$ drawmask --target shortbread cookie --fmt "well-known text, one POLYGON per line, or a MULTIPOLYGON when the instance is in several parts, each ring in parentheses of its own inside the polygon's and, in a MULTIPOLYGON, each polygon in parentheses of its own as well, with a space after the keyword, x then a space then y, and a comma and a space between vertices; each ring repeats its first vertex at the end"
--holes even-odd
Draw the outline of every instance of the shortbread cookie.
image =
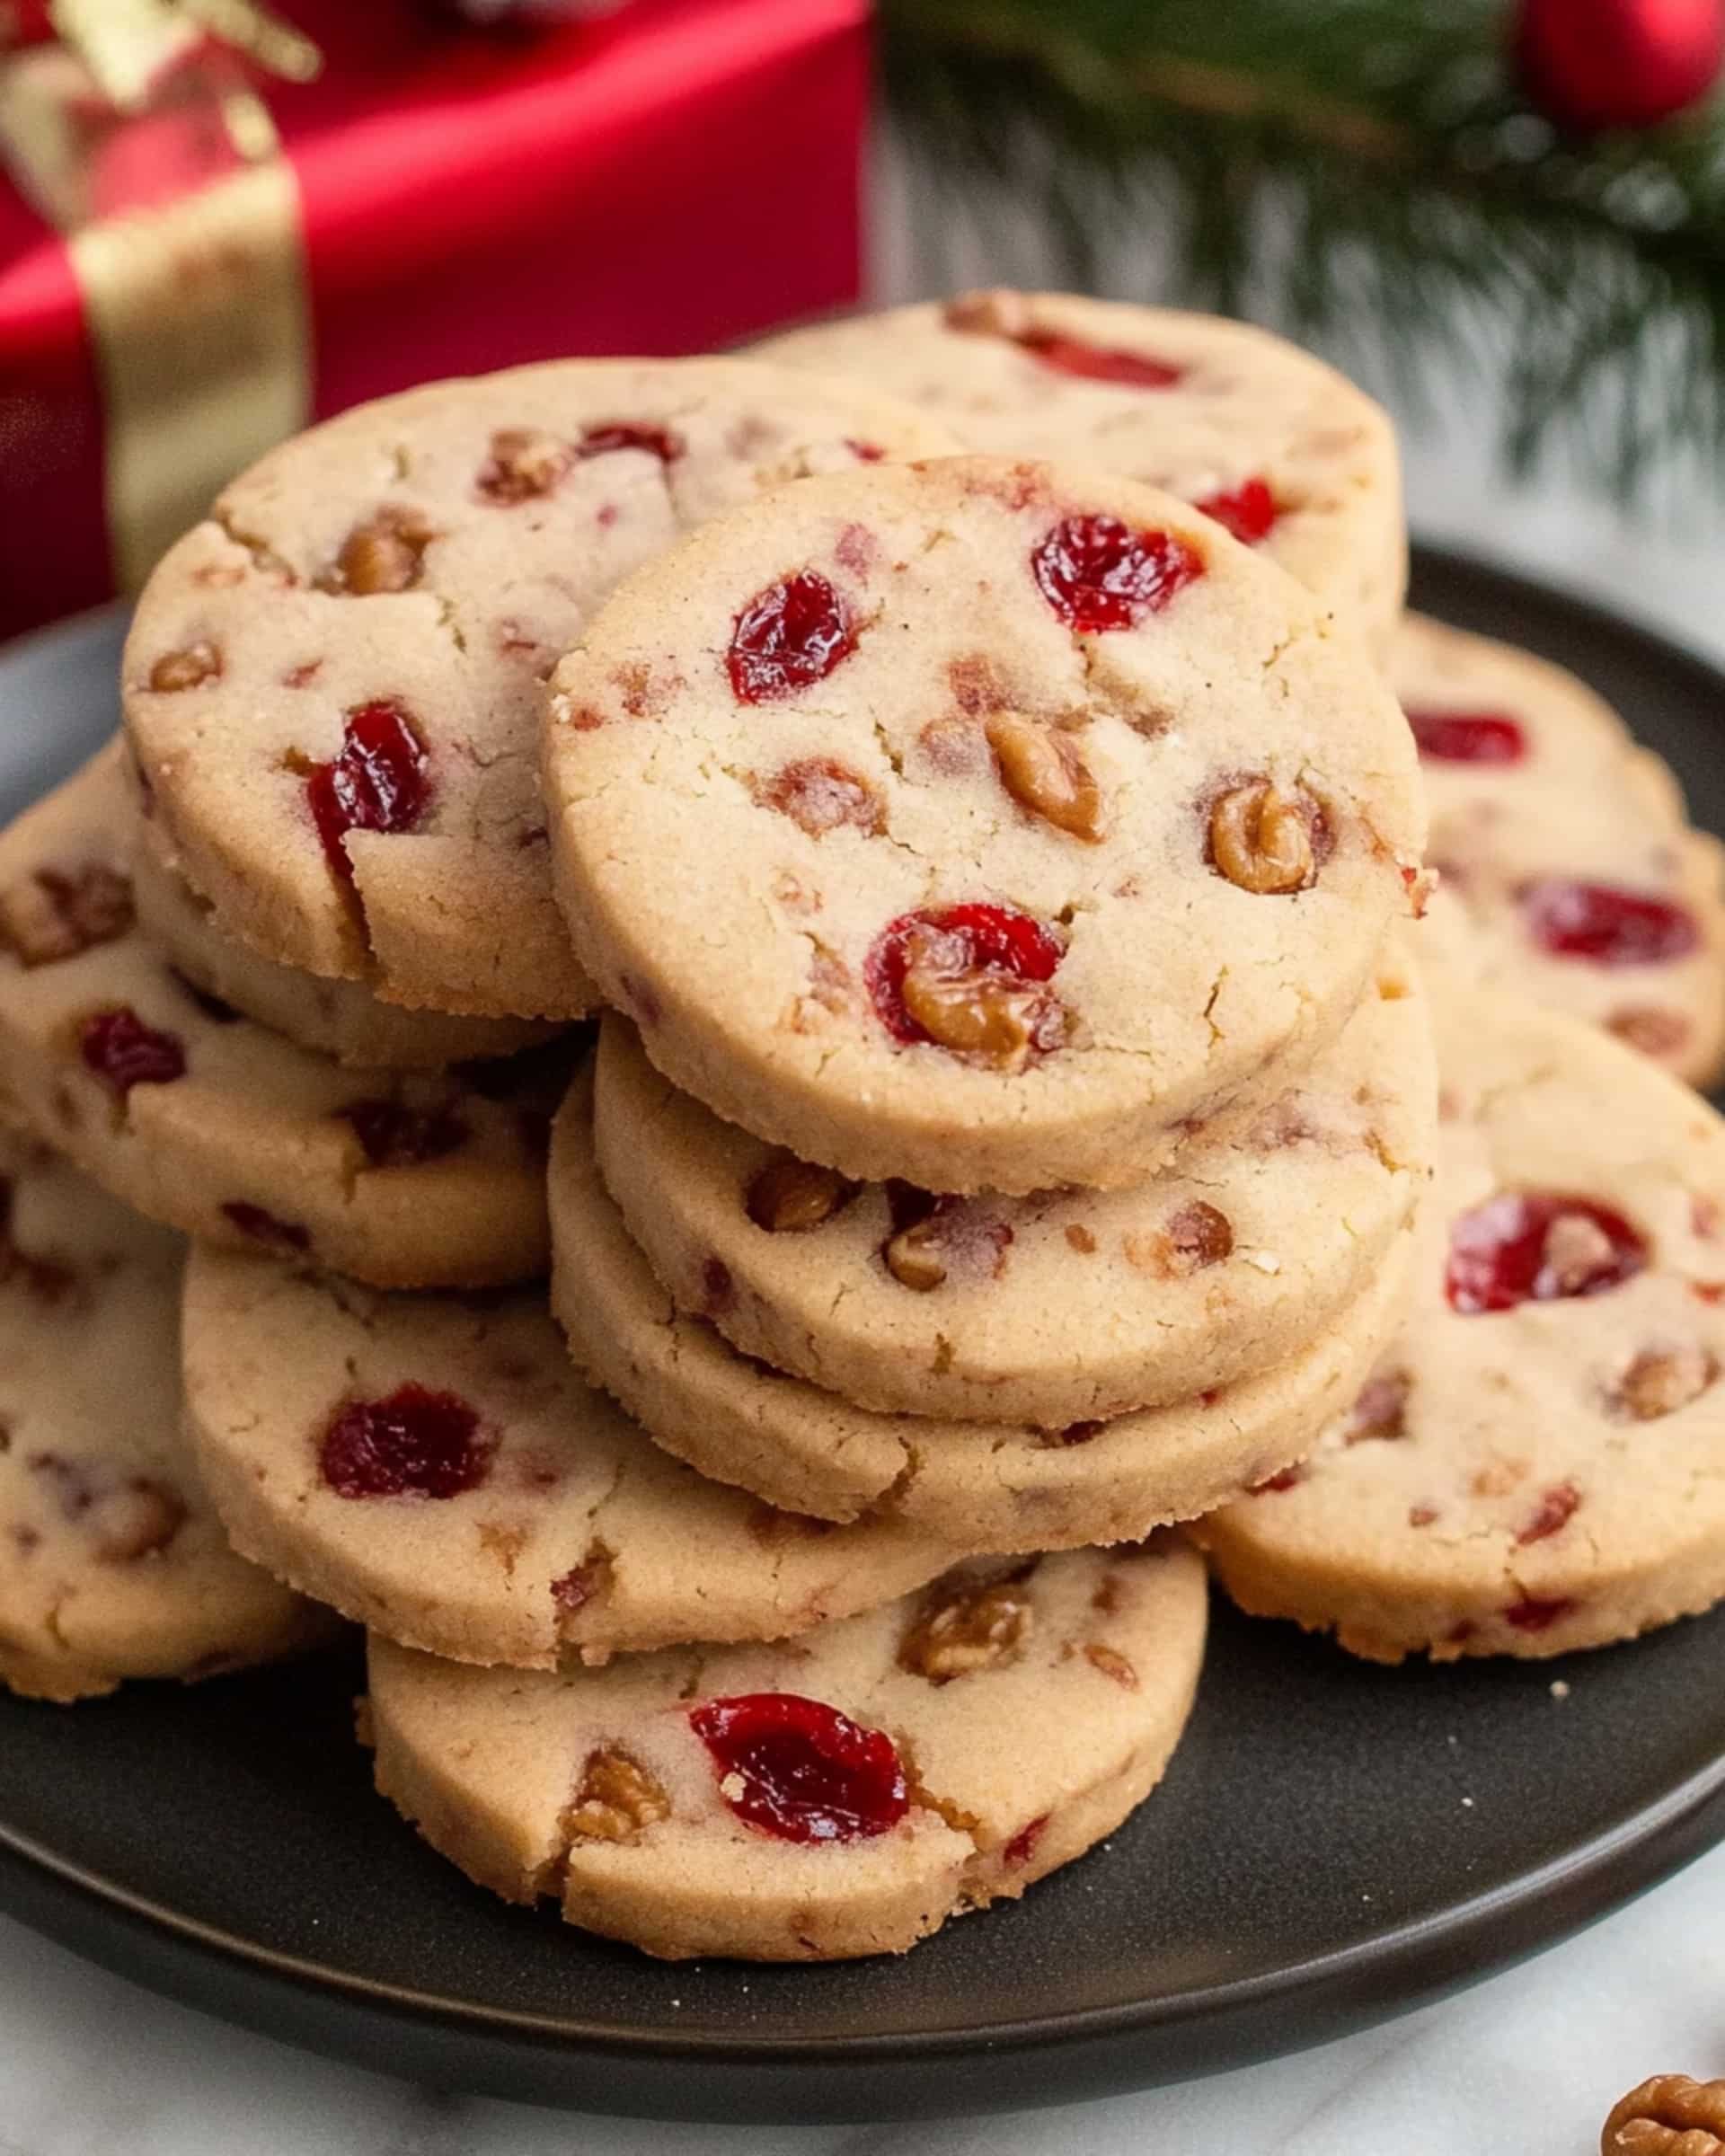
POLYGON ((1024 1426, 877 1415, 734 1352, 706 1321, 677 1312, 624 1229, 593 1164, 589 1083, 579 1079, 555 1128, 552 1184, 558 1254, 552 1300, 577 1363, 616 1398, 660 1445, 709 1476, 796 1511, 841 1520, 897 1517, 967 1553, 1051 1549, 1137 1539, 1159 1524, 1202 1514, 1238 1489, 1277 1474, 1308 1451, 1327 1422, 1352 1398, 1402 1316, 1411 1237, 1404 1233, 1360 1295, 1317 1339, 1268 1373, 1165 1408, 1051 1432, 1024 1426))
POLYGON ((1389 925, 1418 895, 1424 817, 1409 729, 1369 665, 1293 581, 1171 498, 1084 473, 971 458, 812 481, 709 526, 622 588, 553 677, 546 783, 560 890, 581 957, 668 1077, 729 1119, 844 1174, 953 1191, 1131 1184, 1163 1163, 1190 1119, 1209 1114, 1277 1057, 1304 1060, 1340 1028, 1368 980, 1389 925))
POLYGON ((378 1787, 438 1850, 478 1883, 516 1903, 555 1896, 567 1921, 669 1959, 713 1955, 775 1961, 822 1960, 906 1950, 954 1913, 1016 1895, 1112 1832, 1160 1780, 1186 1723, 1202 1662, 1207 1612, 1203 1567, 1188 1547, 1170 1539, 1147 1547, 961 1569, 921 1594, 780 1646, 674 1650, 560 1675, 465 1669, 373 1639, 368 1718, 378 1787))
POLYGON ((544 1131, 569 1067, 562 1044, 513 1061, 438 1075, 355 1071, 300 1048, 208 997, 178 975, 136 926, 126 866, 128 805, 118 747, 109 748, 0 835, 0 1114, 64 1152, 93 1179, 148 1216, 217 1243, 324 1264, 382 1286, 489 1285, 535 1277, 548 1261, 544 1187, 544 1131))
POLYGON ((924 1582, 952 1562, 953 1549, 895 1520, 845 1528, 780 1512, 703 1480, 665 1454, 578 1374, 540 1293, 481 1299, 375 1294, 346 1282, 204 1250, 189 1268, 182 1330, 187 1414, 204 1477, 236 1547, 284 1579, 393 1639, 460 1661, 552 1668, 567 1650, 600 1661, 613 1649, 781 1637, 879 1604, 924 1582))
POLYGON ((1429 1015, 1403 966, 1387 961, 1358 1012, 1296 1083, 1192 1136, 1167 1173, 1129 1192, 1052 1191, 1022 1198, 940 1199, 904 1184, 857 1186, 721 1122, 654 1072, 626 1021, 606 1019, 596 1063, 595 1144, 601 1172, 631 1233, 680 1308, 706 1316, 736 1348, 877 1411, 1061 1427, 1180 1400, 1262 1371, 1304 1348, 1356 1299, 1402 1232, 1430 1172, 1437 1087, 1429 1015))
POLYGON ((1714 837, 1688 827, 1681 791, 1666 764, 1635 744, 1617 714, 1574 676, 1513 648, 1410 616, 1393 647, 1393 677, 1420 745, 1431 812, 1430 858, 1465 916, 1471 936, 1470 970, 1484 983, 1600 1025, 1697 1085, 1712 1083, 1725 1051, 1725 852, 1714 837))
POLYGON ((429 1070, 468 1060, 491 1059, 543 1044, 557 1032, 553 1025, 524 1019, 470 1017, 385 1003, 363 982, 321 976, 270 959, 223 932, 214 920, 212 907, 173 869, 155 818, 140 818, 130 868, 136 912, 144 930, 193 985, 301 1046, 349 1065, 376 1069, 429 1070))
POLYGON ((1393 626, 1404 591, 1407 555, 1397 443, 1387 415, 1351 383, 1306 353, 1256 327, 1208 316, 1066 296, 993 290, 822 325, 771 340, 757 348, 765 358, 854 376, 918 404, 976 450, 1071 460, 1163 488, 1207 510, 1248 543, 1258 544, 1381 649, 1393 626))
POLYGON ((1413 1312, 1403 1336, 1306 1466, 1218 1512, 1201 1530, 1224 1584, 1246 1610, 1335 1631, 1343 1646, 1372 1659, 1498 1654, 1539 1657, 1617 1640, 1711 1605, 1725 1589, 1725 1124, 1703 1100, 1617 1044, 1562 1016, 1478 993, 1439 1007, 1446 1110, 1439 1187, 1422 1224, 1413 1312))
POLYGON ((0 1137, 0 1683, 26 1696, 66 1701, 109 1692, 128 1677, 197 1678, 272 1658, 315 1643, 333 1631, 332 1621, 233 1553, 201 1484, 182 1431, 176 1343, 183 1244, 178 1236, 131 1213, 40 1149, 0 1137))
POLYGON ((220 926, 270 958, 314 973, 367 981, 388 1000, 473 1014, 571 1018, 590 1007, 594 990, 571 957, 550 890, 536 770, 543 677, 614 584, 703 519, 788 479, 884 456, 942 454, 951 441, 936 424, 865 392, 738 360, 564 362, 435 385, 360 407, 277 449, 224 490, 210 517, 165 555, 142 596, 123 660, 123 703, 142 775, 191 884, 213 902, 220 926))

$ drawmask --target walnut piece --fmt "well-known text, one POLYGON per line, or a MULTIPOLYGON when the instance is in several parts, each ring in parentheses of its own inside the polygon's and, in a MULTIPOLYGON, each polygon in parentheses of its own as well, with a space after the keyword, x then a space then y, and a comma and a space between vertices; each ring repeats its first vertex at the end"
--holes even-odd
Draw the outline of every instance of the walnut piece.
POLYGON ((492 435, 489 460, 477 475, 476 487, 482 499, 502 506, 513 506, 553 491, 576 459, 571 445, 543 429, 505 429, 492 435))
POLYGON ((901 1644, 898 1659, 901 1667, 936 1684, 1003 1664, 1020 1651, 1032 1626, 1034 1611, 1021 1584, 1001 1581, 936 1595, 924 1609, 901 1644))
POLYGON ((1137 1674, 1131 1662, 1116 1649, 1102 1642, 1092 1642, 1084 1648, 1085 1658, 1101 1674, 1126 1690, 1134 1691, 1139 1689, 1137 1674))
POLYGON ((28 969, 68 959, 96 945, 113 941, 130 929, 134 915, 129 880, 104 865, 93 864, 70 872, 47 869, 0 893, 0 940, 28 969))
POLYGON ((1204 1200, 1189 1202, 1170 1218, 1165 1228, 1172 1270, 1182 1277, 1225 1260, 1233 1253, 1234 1237, 1230 1222, 1219 1209, 1204 1200))
POLYGON ((1652 2076, 1619 2101, 1607 2117, 1601 2136, 1601 2156, 1725 2156, 1725 2081, 1697 2081, 1684 2074, 1652 2076))
POLYGON ((150 690, 163 694, 187 691, 221 675, 222 658, 217 648, 208 641, 200 641, 182 649, 168 651, 156 659, 147 678, 150 690))
POLYGON ((1610 1404, 1618 1414, 1631 1420, 1648 1421, 1673 1413, 1700 1396, 1714 1381, 1718 1373, 1714 1357, 1696 1342, 1679 1347, 1642 1350, 1632 1361, 1610 1393, 1610 1404))
POLYGON ((947 328, 964 333, 992 335, 1015 340, 1031 328, 1031 310, 1022 294, 1005 288, 972 290, 951 297, 945 305, 942 318, 947 328))
POLYGON ((889 1271, 900 1285, 917 1293, 933 1292, 947 1279, 947 1265, 940 1253, 941 1230, 938 1214, 933 1214, 892 1235, 884 1247, 883 1257, 889 1271))
POLYGON ((886 830, 886 808, 877 790, 865 777, 832 757, 802 759, 785 765, 768 781, 756 785, 753 795, 757 803, 784 815, 812 838, 847 826, 875 836, 886 830))
POLYGON ((1022 807, 1057 828, 1092 844, 1102 835, 1101 791, 1072 733, 1009 711, 995 711, 985 722, 985 735, 995 757, 1005 791, 1022 807))
POLYGON ((1214 866, 1229 882, 1255 895, 1289 895, 1310 886, 1315 872, 1314 831, 1319 814, 1317 804, 1301 790, 1285 791, 1268 779, 1257 779, 1228 789, 1212 805, 1209 820, 1209 851, 1214 866))
POLYGON ((855 1186, 834 1171, 783 1153, 766 1162, 750 1180, 745 1201, 748 1217, 757 1226, 771 1233, 802 1233, 821 1225, 846 1205, 855 1194, 855 1186))
POLYGON ((951 1051, 1004 1071, 1022 1069, 1034 1048, 1055 1045, 1048 1038, 1051 1020, 1059 1021, 1059 1007, 1042 984, 1020 982, 996 969, 953 965, 951 939, 940 931, 918 925, 906 940, 907 964, 900 991, 906 1012, 932 1039, 951 1051))
POLYGON ((599 1748, 587 1758, 577 1799, 564 1815, 563 1828, 569 1839, 597 1839, 619 1842, 632 1840, 650 1825, 670 1816, 671 1805, 664 1788, 650 1772, 621 1749, 599 1748))
POLYGON ((401 593, 419 584, 425 550, 437 535, 415 509, 387 505, 349 530, 330 570, 319 580, 320 589, 360 596, 401 593))
POLYGON ((146 1478, 137 1478, 97 1498, 87 1522, 99 1560, 109 1563, 129 1563, 165 1550, 188 1517, 188 1507, 173 1489, 146 1478))

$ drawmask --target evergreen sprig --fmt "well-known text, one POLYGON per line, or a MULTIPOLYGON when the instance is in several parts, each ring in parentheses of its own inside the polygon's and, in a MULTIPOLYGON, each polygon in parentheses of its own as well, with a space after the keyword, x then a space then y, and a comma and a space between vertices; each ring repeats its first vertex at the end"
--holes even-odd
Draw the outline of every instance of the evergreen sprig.
POLYGON ((1065 278, 1082 288, 1140 234, 1163 296, 1268 321, 1367 371, 1386 363, 1402 395, 1420 396, 1440 365, 1500 368, 1508 387, 1506 455, 1517 471, 1561 441, 1594 476, 1632 494, 1657 467, 1717 482, 1725 467, 1725 115, 1717 104, 1661 128, 1578 140, 1563 137, 1522 93, 1507 44, 1508 0, 882 0, 888 93, 923 171, 973 204, 1031 201, 1043 210, 1065 278))

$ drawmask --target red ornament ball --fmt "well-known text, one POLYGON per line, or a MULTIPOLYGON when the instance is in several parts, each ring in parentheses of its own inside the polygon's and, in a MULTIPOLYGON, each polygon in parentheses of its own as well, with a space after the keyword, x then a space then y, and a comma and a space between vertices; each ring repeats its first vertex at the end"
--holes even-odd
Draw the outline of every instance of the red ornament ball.
POLYGON ((1588 132, 1653 126, 1685 110, 1707 95, 1725 66, 1725 0, 1521 0, 1516 48, 1525 85, 1535 102, 1561 128, 1588 132))

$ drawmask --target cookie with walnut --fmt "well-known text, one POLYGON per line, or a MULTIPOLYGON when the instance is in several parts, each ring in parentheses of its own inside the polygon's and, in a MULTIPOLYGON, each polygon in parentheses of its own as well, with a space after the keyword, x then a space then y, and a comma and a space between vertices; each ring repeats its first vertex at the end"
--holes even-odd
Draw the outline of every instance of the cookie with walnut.
POLYGON ((1687 1089, 1619 1044, 1566 1017, 1482 994, 1438 1001, 1445 1107, 1438 1187, 1420 1226, 1413 1311, 1403 1334, 1305 1466, 1217 1512, 1199 1530, 1224 1586, 1252 1613, 1292 1618, 1373 1660, 1502 1654, 1537 1657, 1629 1638, 1725 1597, 1725 1121, 1687 1089))
POLYGON ((453 1063, 492 1059, 545 1044, 559 1029, 551 1024, 523 1019, 472 1017, 389 1004, 361 982, 319 976, 270 959, 222 931, 211 907, 179 873, 155 817, 139 817, 129 861, 133 900, 143 932, 164 952, 177 971, 204 993, 299 1045, 344 1064, 375 1069, 437 1070, 453 1063))
POLYGON ((1352 384, 1307 353, 1258 328, 1215 317, 1073 296, 995 289, 823 324, 772 339, 756 348, 769 359, 854 376, 905 398, 951 428, 970 449, 1091 464, 1168 490, 1200 507, 1300 579, 1381 649, 1394 624, 1405 585, 1407 556, 1398 450, 1388 415, 1352 384))
POLYGON ((1689 826, 1679 785, 1662 761, 1636 746, 1620 716, 1575 676, 1517 649, 1409 615, 1393 644, 1392 677, 1417 737, 1431 811, 1430 858, 1466 924, 1469 969, 1485 983, 1600 1025, 1698 1086, 1713 1083, 1725 1056, 1725 853, 1714 836, 1689 826))
POLYGON ((518 1904, 555 1898, 566 1921, 668 1959, 713 1955, 771 1961, 815 1961, 904 1951, 954 1914, 1020 1894, 1117 1829, 1161 1779, 1183 1731, 1201 1668, 1207 1613, 1203 1566, 1186 1546, 1172 1539, 1118 1552, 1077 1552, 1024 1564, 964 1568, 922 1593, 779 1645, 674 1650, 561 1674, 464 1669, 373 1639, 367 1719, 378 1788, 440 1852, 482 1886, 518 1904), (1058 1742, 1024 1743, 1033 1729, 1058 1731, 1058 1742))
POLYGON ((223 490, 209 517, 163 557, 140 600, 122 663, 123 705, 140 773, 188 881, 213 904, 218 926, 270 959, 313 973, 366 982, 390 1001, 473 1015, 570 1019, 592 1006, 593 985, 572 959, 551 895, 536 764, 544 676, 615 584, 706 517, 788 480, 872 458, 942 454, 951 443, 936 423, 862 390, 734 359, 561 362, 431 385, 352 410, 276 449, 223 490))
POLYGON ((706 527, 617 591, 553 678, 546 794, 562 897, 581 958, 671 1082, 762 1137, 847 1175, 953 1192, 1133 1184, 1163 1165, 1188 1130, 1283 1057, 1292 1068, 1336 1034, 1361 996, 1389 927, 1418 897, 1424 814, 1408 729, 1364 655, 1293 580, 1173 499, 1087 472, 969 457, 810 481, 706 527))
POLYGON ((845 1526, 786 1514, 704 1480, 663 1453, 577 1374, 540 1292, 481 1298, 373 1294, 348 1282, 203 1249, 189 1267, 182 1320, 187 1421, 206 1483, 236 1548, 286 1581, 396 1640, 458 1660, 537 1668, 688 1641, 775 1639, 873 1605, 922 1584, 953 1561, 952 1547, 898 1519, 845 1526))
POLYGON ((1172 1169, 1132 1190, 1049 1190, 1026 1197, 941 1198, 903 1184, 859 1186, 723 1123, 656 1073, 626 1021, 606 1018, 595 1065, 595 1143, 601 1174, 630 1231, 679 1308, 707 1317, 737 1349, 876 1411, 1060 1427, 1179 1401, 1259 1373, 1296 1353, 1356 1301, 1402 1233, 1430 1172, 1437 1091, 1429 1015, 1407 966, 1387 956, 1359 1011, 1298 1080, 1190 1136, 1172 1169))
POLYGON ((279 1657, 332 1636, 333 1621, 233 1553, 200 1481, 182 1429, 175 1341, 184 1245, 179 1237, 124 1208, 51 1155, 8 1136, 0 1151, 0 1683, 27 1697, 67 1701, 110 1692, 128 1678, 196 1678, 279 1657))
POLYGON ((773 1504, 834 1520, 898 1519, 965 1552, 1047 1550, 1137 1539, 1158 1525, 1203 1514, 1234 1491, 1282 1471, 1308 1451, 1330 1418, 1352 1398, 1401 1321, 1411 1237, 1402 1233, 1358 1295, 1318 1338, 1267 1372, 1159 1409, 1047 1431, 1031 1426, 876 1414, 735 1352, 707 1320, 678 1312, 626 1231, 594 1164, 590 1082, 578 1079, 555 1126, 551 1183, 557 1255, 551 1297, 577 1364, 614 1395, 660 1445, 714 1480, 736 1484, 773 1504))
POLYGON ((300 1261, 309 1258, 381 1286, 491 1285, 535 1277, 547 1262, 543 1152, 549 1114, 562 1089, 572 1051, 561 1043, 518 1058, 429 1074, 349 1069, 295 1045, 196 989, 143 933, 135 918, 128 863, 132 811, 116 744, 0 833, 0 1115, 68 1155, 92 1179, 146 1215, 200 1239, 300 1261))

